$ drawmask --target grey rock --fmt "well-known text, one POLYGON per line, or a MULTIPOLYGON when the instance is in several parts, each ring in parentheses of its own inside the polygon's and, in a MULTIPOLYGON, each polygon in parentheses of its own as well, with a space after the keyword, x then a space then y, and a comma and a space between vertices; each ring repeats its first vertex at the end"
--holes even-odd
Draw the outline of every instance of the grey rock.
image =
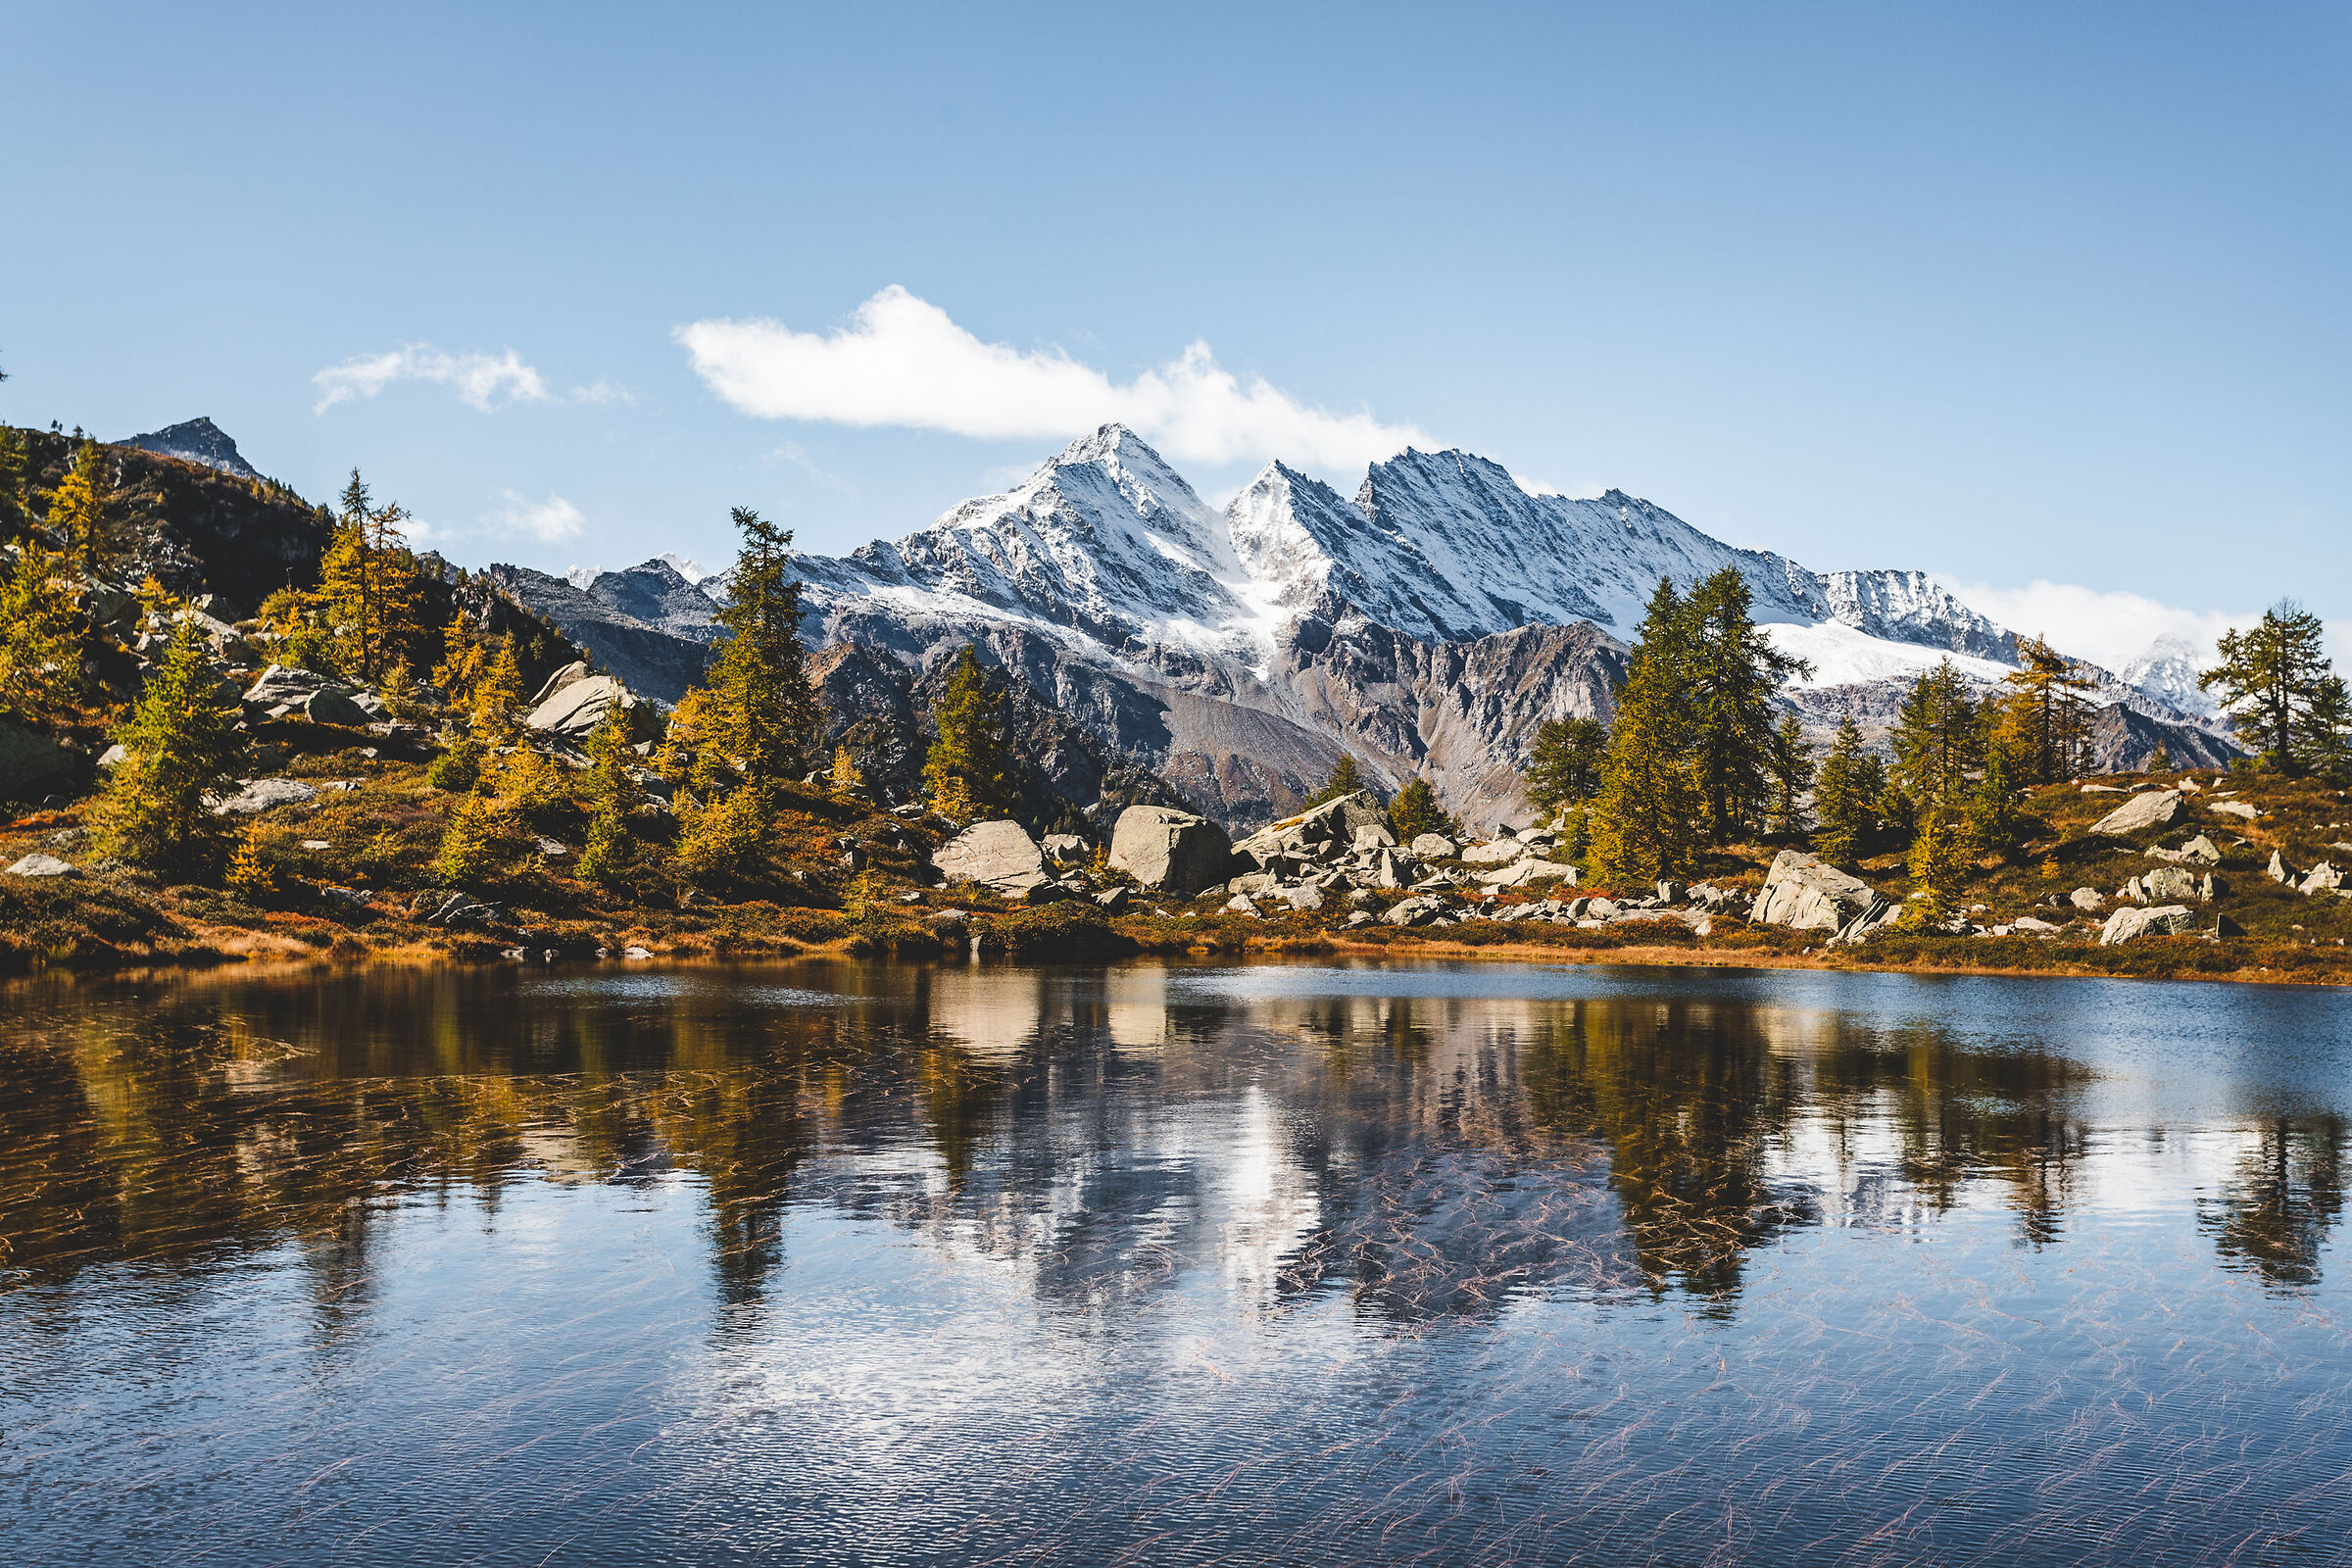
POLYGON ((1408 927, 1427 925, 1445 916, 1448 906, 1443 900, 1433 895, 1421 895, 1403 899, 1389 908, 1384 923, 1397 926, 1408 927))
POLYGON ((2287 884, 2298 883, 2301 879, 2301 873, 2295 871, 2284 862, 2279 852, 2275 849, 2268 865, 2266 873, 2273 881, 2287 884))
POLYGON ((1749 915, 1753 922, 1838 933, 1859 917, 1870 915, 1885 906, 1885 901, 1867 884, 1804 852, 1786 850, 1777 855, 1749 915))
POLYGON ((213 815, 255 815, 271 808, 316 801, 319 792, 315 786, 300 780, 279 777, 242 780, 237 793, 215 799, 212 806, 213 815))
POLYGON ((1222 907, 1222 911, 1232 913, 1257 917, 1258 911, 1255 906, 1248 897, 1237 893, 1222 907))
POLYGON ((43 854, 36 853, 27 855, 6 867, 6 874, 22 877, 36 878, 70 877, 77 874, 74 866, 65 860, 43 854))
POLYGON ((1504 864, 1524 858, 1533 853, 1530 846, 1515 838, 1501 838, 1489 843, 1472 845, 1462 850, 1459 858, 1466 863, 1473 865, 1491 865, 1504 864))
POLYGON ((2095 834, 2111 837, 2125 837, 2170 823, 2178 812, 2181 799, 2179 790, 2158 790, 2137 795, 2093 824, 2090 831, 2095 834))
POLYGON ((2210 804, 2209 809, 2217 813, 2234 816, 2251 822, 2260 814, 2257 808, 2249 803, 2231 800, 2232 801, 2217 801, 2210 804))
POLYGON ((1116 913, 1126 908, 1133 899, 1132 891, 1124 886, 1113 886, 1094 895, 1094 903, 1107 912, 1116 913))
POLYGON ((2194 874, 2179 866, 2163 866, 2150 871, 2140 878, 2142 897, 2151 903, 2178 903, 2200 898, 2198 879, 2194 874))
POLYGON ((1574 885, 1579 877, 1576 867, 1530 857, 1480 874, 1476 879, 1480 884, 1496 889, 1520 888, 1548 883, 1574 885))
POLYGON ((2195 929, 2195 917, 2191 910, 2181 905, 2145 906, 2125 906, 2110 915, 2102 928, 2099 940, 2102 946, 2124 945, 2146 936, 2183 933, 2195 929))
POLYGON ((972 882, 1016 899, 1050 880, 1039 846, 1016 821, 993 820, 973 824, 940 847, 932 861, 946 880, 972 882))
POLYGON ((2343 882, 2343 874, 2329 862, 2323 861, 2300 880, 2297 885, 2297 891, 2308 897, 2324 891, 2329 891, 2339 888, 2343 882))
POLYGON ((330 690, 349 695, 351 688, 316 671, 271 663, 243 694, 244 704, 266 709, 281 706, 300 709, 314 694, 330 690))
POLYGON ((461 891, 442 895, 426 895, 418 902, 428 906, 421 916, 424 923, 445 928, 466 924, 487 926, 499 924, 500 914, 497 906, 478 900, 461 891))
POLYGON ((1320 909, 1325 902, 1323 889, 1311 883, 1280 889, 1280 895, 1294 911, 1308 911, 1320 909))
POLYGON ((534 709, 541 707, 565 687, 589 677, 590 671, 585 662, 575 661, 559 668, 550 675, 530 701, 530 706, 534 709))
POLYGON ((1058 833, 1046 835, 1041 842, 1041 849, 1046 858, 1057 865, 1073 865, 1082 863, 1089 858, 1089 847, 1084 839, 1074 834, 1058 833))
POLYGON ((1356 828, 1352 836, 1352 848, 1356 853, 1396 847, 1397 842, 1393 832, 1386 823, 1378 823, 1356 828))
POLYGON ((1409 847, 1415 857, 1424 860, 1453 858, 1459 856, 1459 847, 1452 839, 1437 833, 1425 833, 1416 836, 1409 847))
POLYGON ((119 764, 128 757, 127 749, 120 743, 111 744, 97 759, 95 765, 101 768, 111 768, 119 764))
POLYGON ((524 722, 533 730, 573 738, 585 737, 597 728, 609 712, 617 709, 629 713, 640 705, 620 681, 611 676, 588 676, 565 684, 533 709, 524 722))
POLYGON ((308 696, 302 704, 302 711, 311 722, 354 728, 365 727, 370 716, 350 694, 334 689, 322 689, 308 696))
POLYGON ((1140 886, 1187 898, 1224 880, 1235 854, 1224 830, 1204 817, 1163 807, 1134 806, 1121 812, 1113 831, 1108 856, 1109 866, 1134 878, 1140 886))
POLYGON ((1351 851, 1358 829, 1386 825, 1386 816, 1376 798, 1367 791, 1359 791, 1273 823, 1234 846, 1235 852, 1248 856, 1264 868, 1274 858, 1286 855, 1320 860, 1332 859, 1351 851))
POLYGON ((2219 864, 2223 854, 2207 835, 2199 834, 2182 847, 2180 853, 2184 861, 2210 865, 2219 864))
POLYGON ((1669 879, 1662 879, 1655 884, 1655 896, 1663 904, 1678 904, 1684 902, 1686 895, 1686 889, 1683 883, 1669 879))

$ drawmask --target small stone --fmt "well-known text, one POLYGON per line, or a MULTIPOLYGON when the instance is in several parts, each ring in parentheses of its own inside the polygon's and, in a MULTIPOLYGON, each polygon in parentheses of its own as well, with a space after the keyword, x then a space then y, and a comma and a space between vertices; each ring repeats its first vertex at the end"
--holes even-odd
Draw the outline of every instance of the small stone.
POLYGON ((1424 860, 1454 858, 1460 854, 1459 847, 1454 840, 1439 833, 1422 833, 1413 839, 1409 847, 1413 856, 1424 860))
POLYGON ((2144 907, 2131 906, 2117 909, 2107 920, 2102 928, 2099 940, 2102 946, 2124 945, 2147 936, 2184 933, 2195 929, 2195 917, 2187 907, 2174 905, 2144 907))
POLYGON ((2211 804, 2210 809, 2217 813, 2232 815, 2249 821, 2253 820, 2260 814, 2256 808, 2248 802, 2233 801, 2217 801, 2211 804))

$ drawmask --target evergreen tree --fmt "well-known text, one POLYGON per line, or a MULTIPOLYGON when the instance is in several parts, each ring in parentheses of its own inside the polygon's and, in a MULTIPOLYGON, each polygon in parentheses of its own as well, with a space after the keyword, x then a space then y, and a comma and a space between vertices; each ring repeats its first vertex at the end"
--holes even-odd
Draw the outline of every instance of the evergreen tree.
POLYGON ((493 795, 467 793, 455 798, 435 862, 435 872, 445 882, 453 884, 479 884, 502 876, 521 851, 519 827, 505 803, 493 795))
POLYGON ((1956 910, 1965 883, 1966 868, 1962 830, 1946 822, 1940 813, 1931 813, 1922 819, 1908 856, 1908 870, 1915 889, 1928 895, 1919 906, 1919 914, 1931 920, 1947 918, 1956 910))
POLYGON ((611 710, 590 736, 587 749, 590 764, 587 781, 588 825, 583 850, 576 867, 582 879, 609 884, 617 880, 634 861, 636 845, 629 827, 629 815, 642 803, 643 795, 632 771, 636 759, 630 743, 627 724, 618 709, 611 710))
POLYGON ((1795 713, 1785 713, 1772 736, 1772 744, 1766 766, 1772 785, 1770 816, 1773 831, 1786 835, 1802 834, 1805 826, 1801 798, 1814 784, 1816 768, 1795 713))
POLYGON ((80 693, 82 662, 78 637, 70 612, 66 561, 28 532, 12 554, 0 554, 0 712, 22 717, 53 713, 80 693))
POLYGON ((521 730, 524 700, 521 670, 511 634, 501 639, 498 651, 474 685, 471 718, 473 733, 496 744, 510 744, 521 730))
POLYGON ((681 827, 677 845, 678 859, 695 875, 706 880, 739 878, 750 874, 757 866, 765 844, 770 818, 765 804, 766 790, 754 786, 736 789, 714 801, 696 803, 689 800, 680 813, 681 827))
POLYGON ((14 428, 0 426, 0 544, 22 539, 29 534, 33 521, 28 504, 29 451, 23 434, 14 428))
POLYGON ((955 821, 1009 811, 1015 799, 1005 728, 1005 704, 1003 695, 992 691, 970 647, 960 652, 933 714, 937 732, 924 768, 925 785, 939 813, 955 821))
POLYGON ((2302 738, 2315 694, 2330 672, 2323 650, 2324 628, 2320 618, 2289 599, 2282 599, 2245 633, 2231 628, 2219 641, 2220 664, 2200 675, 2200 686, 2208 691, 2220 688, 2222 708, 2255 738, 2264 765, 2289 772, 2299 769, 2303 753, 2302 738))
POLYGON ((1853 717, 1845 716, 1818 771, 1813 808, 1819 823, 1813 839, 1817 853, 1831 863, 1850 867, 1856 863, 1863 841, 1879 827, 1880 805, 1887 787, 1881 758, 1867 749, 1853 717))
POLYGON ((1309 809, 1335 800, 1358 793, 1366 788, 1359 764, 1352 754, 1343 752, 1324 783, 1306 799, 1305 808, 1309 809))
POLYGON ((95 575, 104 555, 109 521, 109 483, 106 475, 103 450, 96 442, 84 441, 74 452, 69 471, 52 494, 46 520, 72 563, 85 578, 95 575))
POLYGON ((1608 747, 1608 727, 1593 719, 1578 717, 1544 720, 1536 733, 1525 786, 1531 803, 1547 817, 1562 808, 1591 800, 1598 791, 1608 747))
POLYGON ((2017 844, 2019 819, 2008 749, 1995 745, 1987 751, 1984 770, 1971 795, 1966 817, 1968 846, 1981 853, 2007 855, 2017 844))
POLYGON ((2315 683, 2306 709, 2299 745, 2302 764, 2311 771, 2337 784, 2352 776, 2352 697, 2342 676, 2328 674, 2315 683))
POLYGON ((1811 673, 1810 664, 1779 651, 1753 621, 1751 589, 1736 567, 1725 566, 1699 582, 1686 604, 1681 655, 1691 721, 1690 750, 1696 776, 1706 803, 1709 838, 1721 845, 1758 821, 1764 813, 1774 751, 1773 694, 1783 681, 1811 673))
POLYGON ((846 803, 856 800, 864 793, 864 778, 848 744, 837 745, 829 779, 829 793, 835 801, 846 803))
POLYGON ((394 661, 405 659, 419 630, 420 597, 414 562, 400 527, 409 515, 396 503, 375 509, 360 472, 355 467, 342 494, 334 529, 322 562, 318 601, 339 646, 340 662, 349 674, 373 683, 394 661))
POLYGON ((1459 824, 1443 809, 1435 791, 1426 778, 1416 776, 1406 783, 1387 808, 1393 833, 1399 842, 1408 845, 1421 834, 1433 833, 1457 838, 1462 834, 1459 824))
POLYGON ((1895 760, 1891 780, 1922 817, 1936 812, 1949 819, 1963 810, 1969 773, 1983 760, 1984 736, 1981 713, 1960 673, 1947 658, 1933 670, 1922 672, 1904 699, 1890 740, 1895 760))
POLYGON ((1687 754, 1686 712, 1677 702, 1677 672, 1666 658, 1653 658, 1646 647, 1636 647, 1626 687, 1620 692, 1601 787, 1592 809, 1592 856, 1604 876, 1640 885, 1686 873, 1700 836, 1705 803, 1687 754))
POLYGON ((790 575, 791 531, 778 528, 748 508, 735 508, 731 516, 742 537, 726 602, 716 615, 724 630, 708 683, 718 696, 723 716, 720 744, 743 768, 748 782, 763 790, 809 772, 821 724, 821 710, 808 676, 806 653, 799 637, 803 585, 790 575))
POLYGON ((240 833, 226 872, 225 880, 228 887, 249 902, 258 903, 278 893, 278 884, 274 869, 262 846, 260 821, 258 817, 247 823, 240 833))
POLYGON ((445 626, 443 660, 433 672, 432 679, 452 708, 470 708, 474 688, 487 664, 487 657, 477 636, 474 617, 462 608, 445 626))
POLYGON ((160 866, 191 861, 203 847, 200 832, 211 821, 203 797, 228 777, 245 753, 236 725, 240 714, 232 698, 224 700, 206 640, 193 617, 175 623, 160 664, 148 678, 129 724, 116 737, 125 750, 94 813, 99 842, 111 853, 140 864, 160 866))
POLYGON ((2018 649, 2022 667, 2003 678, 2006 691, 2000 702, 1999 733, 1994 744, 2008 751, 2018 778, 2026 784, 2052 784, 2074 777, 2079 770, 2089 720, 2089 706, 2081 694, 2093 689, 2096 683, 2081 673, 2080 666, 2038 638, 2019 638, 2018 649))

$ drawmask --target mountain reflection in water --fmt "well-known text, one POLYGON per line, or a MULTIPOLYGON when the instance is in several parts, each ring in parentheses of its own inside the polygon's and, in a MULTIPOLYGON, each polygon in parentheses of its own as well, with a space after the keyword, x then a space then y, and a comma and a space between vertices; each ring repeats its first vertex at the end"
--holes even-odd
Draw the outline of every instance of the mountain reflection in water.
POLYGON ((270 1560, 1383 1561, 2337 1561, 2352 1488, 2339 1224, 2352 1038, 2335 998, 2290 991, 1630 970, 1162 968, 1055 971, 804 963, 752 969, 382 971, 17 985, 0 1038, 0 1521, 27 1561, 168 1560, 209 1547, 270 1560))

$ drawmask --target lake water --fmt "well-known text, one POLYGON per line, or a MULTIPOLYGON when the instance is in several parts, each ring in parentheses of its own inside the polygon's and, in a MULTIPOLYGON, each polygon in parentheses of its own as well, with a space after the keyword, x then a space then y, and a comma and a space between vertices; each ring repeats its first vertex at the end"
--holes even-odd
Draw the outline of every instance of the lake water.
POLYGON ((2341 994, 2284 989, 1589 967, 962 969, 810 963, 754 968, 404 971, 18 983, 0 1007, 0 1532, 11 1565, 63 1563, 2206 1564, 2352 1562, 2352 1261, 2339 1235, 2352 1096, 2352 1008, 2341 994))

